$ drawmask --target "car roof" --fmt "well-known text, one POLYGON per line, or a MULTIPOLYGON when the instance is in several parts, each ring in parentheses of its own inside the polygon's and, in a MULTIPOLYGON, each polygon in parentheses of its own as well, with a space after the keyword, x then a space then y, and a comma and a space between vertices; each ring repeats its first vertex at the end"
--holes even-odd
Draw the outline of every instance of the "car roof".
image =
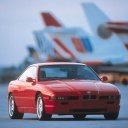
POLYGON ((53 65, 87 65, 82 63, 68 62, 45 62, 43 63, 38 63, 30 65, 32 66, 40 66, 53 65))

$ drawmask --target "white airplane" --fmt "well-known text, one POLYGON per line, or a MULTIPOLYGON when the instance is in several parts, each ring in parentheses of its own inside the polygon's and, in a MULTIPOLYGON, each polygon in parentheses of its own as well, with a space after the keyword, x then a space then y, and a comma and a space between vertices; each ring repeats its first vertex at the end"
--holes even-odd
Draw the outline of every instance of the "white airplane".
POLYGON ((95 5, 91 3, 84 3, 82 4, 84 9, 85 15, 86 15, 92 29, 95 34, 102 39, 106 39, 106 40, 110 38, 115 38, 114 36, 115 34, 120 38, 124 45, 127 50, 128 50, 128 21, 123 22, 119 21, 114 22, 109 19, 102 10, 101 10, 95 5))
POLYGON ((89 35, 81 28, 75 28, 77 27, 72 28, 68 28, 66 27, 54 17, 52 13, 44 12, 40 13, 46 26, 43 30, 34 32, 36 38, 41 54, 43 54, 53 59, 53 61, 59 58, 63 60, 69 60, 69 61, 73 60, 91 65, 104 64, 108 64, 106 63, 113 64, 118 64, 128 62, 128 53, 126 49, 118 37, 114 34, 111 35, 112 32, 110 30, 105 28, 105 23, 109 21, 109 18, 103 14, 103 13, 96 5, 92 4, 85 4, 87 3, 83 4, 83 8, 86 13, 87 17, 93 32, 92 31, 93 35, 89 35))
MULTIPOLYGON (((98 53, 105 57, 106 56, 108 55, 110 59, 110 62, 114 64, 123 63, 128 62, 128 52, 125 44, 125 47, 124 45, 117 34, 118 32, 116 31, 117 29, 118 28, 118 30, 122 28, 122 29, 125 28, 118 25, 117 27, 117 25, 115 21, 115 23, 110 20, 107 15, 94 4, 92 3, 83 3, 82 5, 86 16, 88 20, 88 22, 91 28, 93 35, 92 39, 91 37, 93 45, 98 53), (111 32, 116 32, 116 34, 114 33, 111 32), (116 26, 114 26, 115 24, 116 24, 116 26)), ((127 25, 127 32, 128 30, 128 23, 127 25)), ((106 58, 107 60, 107 57, 106 58)))

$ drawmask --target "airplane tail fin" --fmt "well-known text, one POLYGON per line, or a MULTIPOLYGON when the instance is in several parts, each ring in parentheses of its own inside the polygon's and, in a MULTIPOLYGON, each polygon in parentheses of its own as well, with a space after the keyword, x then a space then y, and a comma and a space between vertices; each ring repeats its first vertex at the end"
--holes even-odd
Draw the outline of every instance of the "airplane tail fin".
POLYGON ((57 20, 56 20, 55 16, 52 15, 54 14, 47 12, 43 12, 42 11, 41 16, 45 24, 45 26, 52 26, 57 27, 61 27, 63 25, 57 20))
POLYGON ((103 11, 94 4, 92 3, 83 3, 82 5, 87 18, 91 28, 92 32, 97 35, 98 33, 98 35, 104 37, 104 39, 106 35, 106 38, 110 36, 111 32, 109 31, 110 32, 106 32, 105 30, 106 30, 105 25, 106 22, 110 21, 109 19, 103 11), (106 33, 103 35, 103 33, 101 33, 105 31, 106 33))
POLYGON ((120 59, 124 58, 124 57, 126 54, 126 49, 117 35, 113 33, 112 32, 107 26, 107 23, 111 21, 110 20, 105 13, 94 4, 92 3, 83 3, 82 5, 87 18, 89 24, 92 31, 93 36, 92 43, 94 47, 95 51, 95 53, 102 54, 104 57, 105 55, 109 56, 111 59, 113 55, 113 59, 114 57, 113 61, 115 61, 117 56, 119 58, 120 55, 120 59), (116 48, 116 52, 115 50, 116 48), (103 54, 104 52, 104 55, 103 54))

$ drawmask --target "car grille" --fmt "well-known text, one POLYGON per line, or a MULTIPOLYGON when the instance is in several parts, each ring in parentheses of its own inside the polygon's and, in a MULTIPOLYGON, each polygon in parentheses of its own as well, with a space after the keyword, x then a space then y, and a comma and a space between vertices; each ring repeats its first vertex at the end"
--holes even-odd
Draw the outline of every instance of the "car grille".
POLYGON ((78 100, 80 98, 77 96, 68 96, 67 99, 70 100, 78 100))
POLYGON ((104 100, 108 100, 108 96, 100 96, 99 99, 104 100))
POLYGON ((83 98, 85 100, 96 100, 97 96, 96 98, 96 95, 84 95, 83 98))
POLYGON ((119 100, 120 98, 120 96, 100 96, 99 99, 104 100, 119 100))

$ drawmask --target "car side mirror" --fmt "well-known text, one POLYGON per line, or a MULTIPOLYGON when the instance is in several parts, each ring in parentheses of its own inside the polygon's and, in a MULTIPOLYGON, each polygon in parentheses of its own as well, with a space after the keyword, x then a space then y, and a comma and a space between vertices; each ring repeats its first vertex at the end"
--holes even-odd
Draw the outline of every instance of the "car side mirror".
POLYGON ((27 77, 26 80, 26 82, 34 82, 34 79, 30 77, 27 77))
POLYGON ((108 77, 107 76, 103 76, 101 79, 101 81, 105 82, 108 81, 108 77))

